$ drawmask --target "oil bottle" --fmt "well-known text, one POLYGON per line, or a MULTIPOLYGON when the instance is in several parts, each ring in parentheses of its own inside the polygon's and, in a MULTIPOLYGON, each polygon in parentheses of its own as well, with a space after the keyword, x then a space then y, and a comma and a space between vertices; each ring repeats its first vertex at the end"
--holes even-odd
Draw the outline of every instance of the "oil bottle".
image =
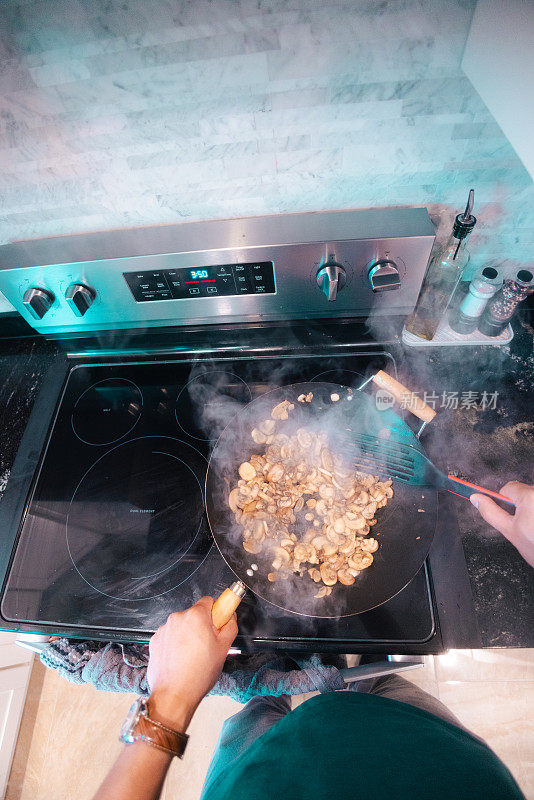
POLYGON ((415 308, 406 320, 405 329, 420 338, 432 340, 443 316, 464 269, 469 261, 470 255, 466 247, 467 240, 476 223, 476 219, 472 213, 474 201, 474 190, 470 189, 465 211, 456 216, 452 231, 447 241, 433 253, 429 262, 415 308))

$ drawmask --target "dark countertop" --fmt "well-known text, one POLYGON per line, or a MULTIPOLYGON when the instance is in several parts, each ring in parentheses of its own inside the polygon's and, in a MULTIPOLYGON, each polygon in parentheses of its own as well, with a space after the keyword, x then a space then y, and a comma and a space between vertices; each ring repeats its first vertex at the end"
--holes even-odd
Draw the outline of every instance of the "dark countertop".
MULTIPOLYGON (((423 441, 430 456, 446 471, 497 490, 509 479, 534 482, 532 463, 534 432, 532 393, 534 382, 533 330, 525 323, 515 322, 515 338, 510 345, 502 348, 486 347, 410 349, 395 343, 391 349, 397 359, 400 376, 412 389, 437 393, 436 418, 425 431, 423 441), (442 392, 458 392, 459 409, 441 408, 442 392), (484 390, 489 395, 497 391, 495 407, 481 409, 481 394, 484 390), (476 408, 461 407, 466 392, 477 392, 476 408)), ((468 501, 456 498, 456 508, 471 585, 477 622, 483 647, 534 647, 534 572, 507 541, 483 521, 468 501)), ((0 339, 0 499, 4 489, 37 394, 52 366, 66 358, 60 345, 37 338, 0 339)))
MULTIPOLYGON (((436 406, 437 416, 422 437, 429 456, 445 471, 497 491, 510 479, 534 484, 534 367, 533 330, 525 323, 514 321, 514 340, 506 347, 433 348, 426 350, 405 349, 405 360, 400 369, 412 382, 437 393, 458 391, 460 399, 463 392, 477 392, 478 408, 453 410, 440 408, 441 396, 436 406), (481 409, 480 399, 484 390, 490 395, 497 391, 496 408, 481 409)), ((534 571, 507 540, 485 522, 467 500, 454 498, 481 639, 485 647, 534 647, 534 571)))
POLYGON ((40 338, 14 338, 4 339, 0 338, 0 499, 3 493, 36 397, 50 367, 59 358, 63 358, 57 346, 40 338))

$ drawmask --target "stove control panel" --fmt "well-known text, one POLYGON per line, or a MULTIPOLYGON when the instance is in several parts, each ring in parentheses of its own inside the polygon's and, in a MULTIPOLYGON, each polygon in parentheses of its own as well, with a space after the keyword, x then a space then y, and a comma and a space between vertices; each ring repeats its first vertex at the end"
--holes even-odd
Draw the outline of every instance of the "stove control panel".
POLYGON ((136 302, 141 302, 183 299, 213 298, 223 296, 237 296, 245 294, 276 294, 273 261, 265 261, 254 263, 239 263, 160 270, 130 272, 122 273, 136 302))
POLYGON ((367 320, 370 316, 406 316, 414 309, 435 237, 435 229, 425 208, 398 207, 295 214, 193 222, 34 239, 0 246, 0 291, 33 328, 44 335, 76 336, 81 332, 145 330, 166 327, 235 324, 302 320, 349 319, 367 320))

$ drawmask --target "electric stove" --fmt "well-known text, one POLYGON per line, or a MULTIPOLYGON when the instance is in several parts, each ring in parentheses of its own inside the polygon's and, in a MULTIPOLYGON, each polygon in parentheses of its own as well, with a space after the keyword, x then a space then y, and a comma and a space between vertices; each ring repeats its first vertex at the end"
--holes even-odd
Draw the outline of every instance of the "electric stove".
MULTIPOLYGON (((2 617, 7 623, 36 625, 41 630, 69 630, 73 633, 112 639, 116 630, 139 642, 147 639, 172 611, 188 607, 203 595, 218 595, 234 578, 213 542, 204 511, 204 485, 210 448, 229 419, 225 409, 226 398, 243 405, 278 385, 303 381, 330 381, 356 387, 372 372, 384 367, 395 376, 396 364, 389 353, 376 350, 333 356, 177 360, 139 363, 77 364, 70 370, 22 526, 1 606, 2 617), (209 429, 202 421, 211 419, 209 429)), ((367 613, 334 620, 309 618, 281 610, 247 592, 238 612, 240 634, 236 646, 247 650, 280 644, 302 650, 330 649, 357 650, 362 642, 388 644, 423 643, 433 639, 437 626, 427 563, 407 587, 389 602, 367 613)))
MULTIPOLYGON (((235 579, 213 542, 204 511, 204 485, 210 450, 227 419, 225 397, 243 405, 276 386, 319 379, 356 387, 380 368, 397 373, 387 329, 413 309, 434 239, 434 230, 425 208, 316 213, 196 223, 37 240, 0 247, 0 289, 37 333, 62 341, 67 352, 65 376, 45 388, 33 411, 0 511, 5 538, 0 542, 1 626, 13 630, 120 641, 146 641, 171 611, 183 609, 205 594, 216 596, 235 579)), ((372 611, 339 619, 310 618, 282 610, 248 593, 239 608, 238 650, 279 649, 320 652, 424 653, 442 650, 440 615, 447 602, 453 616, 460 604, 446 588, 452 537, 398 595, 372 611)))

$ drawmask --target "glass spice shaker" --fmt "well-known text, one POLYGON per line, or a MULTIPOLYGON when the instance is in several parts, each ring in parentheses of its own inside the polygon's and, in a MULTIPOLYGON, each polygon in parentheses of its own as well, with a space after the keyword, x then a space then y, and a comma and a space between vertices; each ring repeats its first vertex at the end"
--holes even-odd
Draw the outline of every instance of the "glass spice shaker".
POLYGON ((449 325, 455 331, 462 334, 468 334, 475 331, 481 315, 487 303, 502 287, 503 280, 497 269, 492 266, 486 266, 474 276, 469 285, 468 292, 460 304, 459 308, 454 309, 450 314, 449 325))
POLYGON ((498 336, 507 326, 520 302, 528 296, 534 289, 534 276, 529 270, 523 269, 518 271, 517 275, 512 279, 505 280, 502 289, 490 300, 486 306, 478 326, 480 332, 488 336, 498 336))

